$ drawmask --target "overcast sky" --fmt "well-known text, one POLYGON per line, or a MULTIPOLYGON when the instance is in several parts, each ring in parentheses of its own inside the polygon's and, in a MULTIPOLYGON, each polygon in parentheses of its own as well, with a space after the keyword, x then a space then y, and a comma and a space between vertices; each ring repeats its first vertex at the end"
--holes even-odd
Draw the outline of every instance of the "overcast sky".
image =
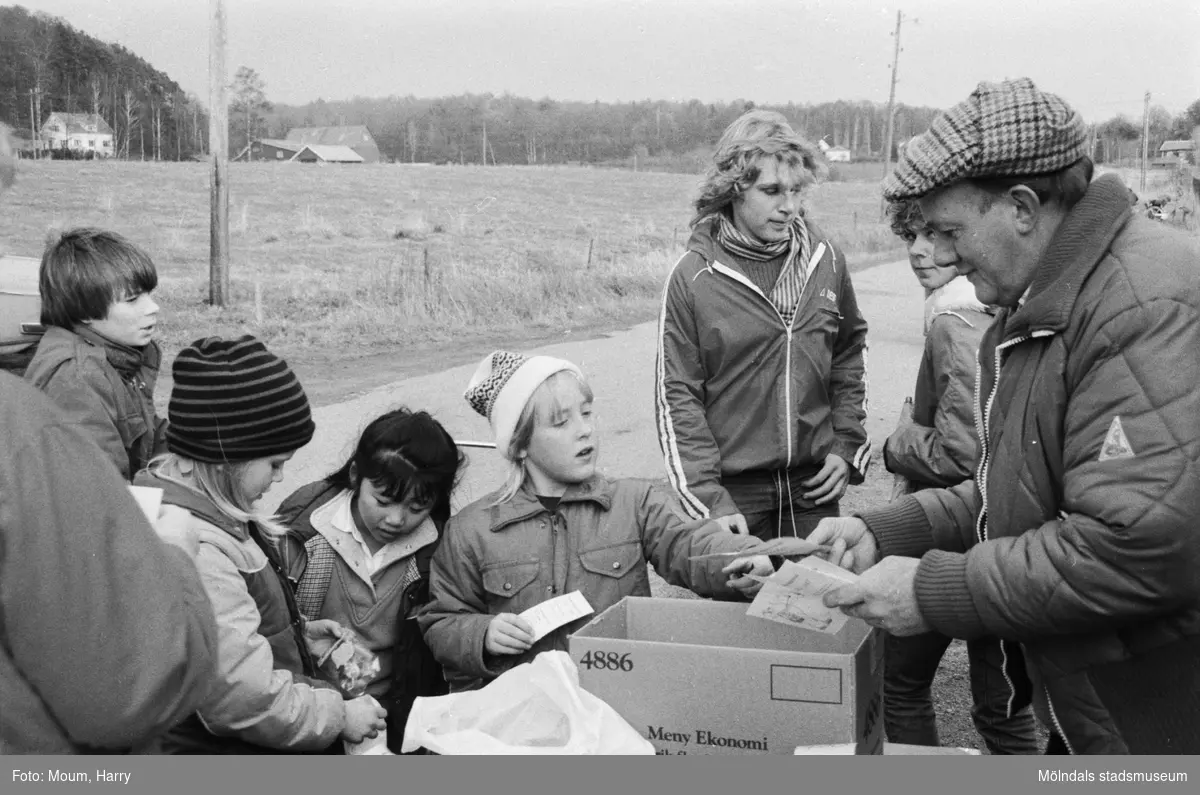
MULTIPOLYGON (((1174 114, 1200 97, 1200 0, 959 0, 907 0, 900 5, 862 0, 322 0, 226 0, 229 76, 242 64, 256 69, 265 80, 270 100, 300 105, 310 100, 411 94, 420 97, 489 92, 572 100, 700 99, 811 103, 839 99, 887 102, 896 10, 904 10, 897 98, 905 103, 946 107, 967 96, 977 82, 1024 75, 1064 97, 1092 121, 1123 112, 1140 119, 1145 92, 1174 114)), ((102 40, 119 42, 207 101, 209 0, 15 0, 30 10, 43 10, 102 40)))

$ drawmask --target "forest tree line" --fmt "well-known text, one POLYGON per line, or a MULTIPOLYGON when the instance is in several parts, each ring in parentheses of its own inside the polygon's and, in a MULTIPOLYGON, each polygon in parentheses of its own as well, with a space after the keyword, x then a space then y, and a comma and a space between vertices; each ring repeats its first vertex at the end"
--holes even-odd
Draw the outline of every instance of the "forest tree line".
POLYGON ((205 153, 206 145, 207 115, 198 98, 183 91, 174 80, 119 44, 104 43, 78 30, 57 17, 16 7, 0 7, 0 120, 12 126, 20 137, 30 138, 52 112, 97 113, 113 128, 115 155, 129 159, 184 159, 205 153))
MULTIPOLYGON (((484 93, 434 98, 398 96, 310 102, 304 105, 271 104, 267 83, 251 67, 241 66, 232 79, 229 92, 230 153, 236 155, 254 138, 282 138, 294 127, 366 125, 387 161, 516 164, 618 164, 637 159, 647 167, 676 165, 690 170, 705 160, 725 126, 756 103, 749 100, 719 102, 650 100, 618 103, 563 101, 484 93)), ((174 80, 122 46, 99 41, 57 17, 16 7, 0 7, 0 118, 27 138, 52 112, 97 113, 113 128, 116 156, 131 159, 185 159, 203 156, 208 148, 208 114, 199 98, 182 90, 174 80)), ((815 104, 760 105, 781 112, 806 137, 849 149, 855 159, 882 159, 887 127, 887 106, 867 101, 840 101, 815 104)), ((1099 162, 1118 161, 1140 152, 1141 122, 1120 114, 1093 127, 1093 157, 1099 162)), ((1200 118, 1199 99, 1177 117, 1158 106, 1150 110, 1150 149, 1153 154, 1165 139, 1190 137, 1200 118)), ((939 109, 898 104, 894 116, 894 146, 927 129, 939 109)))

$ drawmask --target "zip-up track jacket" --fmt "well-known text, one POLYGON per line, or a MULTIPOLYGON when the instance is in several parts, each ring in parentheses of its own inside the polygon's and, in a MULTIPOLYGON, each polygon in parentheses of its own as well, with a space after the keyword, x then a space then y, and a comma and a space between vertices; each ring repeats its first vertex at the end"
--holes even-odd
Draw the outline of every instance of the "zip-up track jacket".
POLYGON ((870 442, 864 426, 867 400, 865 369, 867 323, 859 311, 845 258, 814 224, 807 223, 814 246, 800 302, 791 324, 786 325, 777 309, 713 239, 711 222, 696 227, 684 254, 667 279, 660 312, 655 397, 657 432, 669 479, 691 517, 718 518, 740 512, 721 482, 722 478, 752 470, 798 469, 816 472, 830 453, 838 455, 851 465, 851 483, 862 483, 870 458, 870 442))

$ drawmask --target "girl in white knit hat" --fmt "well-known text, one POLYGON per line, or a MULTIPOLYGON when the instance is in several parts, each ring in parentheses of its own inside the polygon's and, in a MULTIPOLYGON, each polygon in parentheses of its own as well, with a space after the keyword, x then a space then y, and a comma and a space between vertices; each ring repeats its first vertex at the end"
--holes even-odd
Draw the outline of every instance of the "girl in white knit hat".
POLYGON ((510 475, 501 489, 467 506, 451 519, 431 566, 431 605, 419 618, 427 643, 444 669, 454 691, 477 687, 546 650, 566 650, 568 636, 592 617, 587 615, 536 639, 531 625, 517 614, 552 598, 579 590, 596 614, 627 596, 650 596, 647 559, 668 582, 720 600, 754 595, 760 584, 746 575, 768 576, 774 569, 766 556, 744 557, 725 565, 722 559, 691 560, 703 554, 749 550, 760 544, 754 537, 723 531, 715 522, 686 520, 672 491, 641 480, 612 480, 596 472, 599 443, 592 411, 593 393, 579 368, 565 360, 497 351, 485 358, 471 380, 465 396, 474 409, 489 420, 498 449, 510 463, 510 475))

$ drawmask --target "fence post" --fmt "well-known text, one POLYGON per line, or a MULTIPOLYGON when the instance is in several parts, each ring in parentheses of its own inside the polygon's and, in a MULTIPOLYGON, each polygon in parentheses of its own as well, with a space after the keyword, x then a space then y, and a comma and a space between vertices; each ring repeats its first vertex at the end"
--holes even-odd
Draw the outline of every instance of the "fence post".
POLYGON ((431 299, 432 291, 432 278, 428 247, 426 246, 423 250, 424 293, 426 312, 432 312, 432 303, 431 299))
POLYGON ((595 239, 591 238, 589 242, 589 246, 586 265, 584 269, 590 269, 592 258, 595 239))

